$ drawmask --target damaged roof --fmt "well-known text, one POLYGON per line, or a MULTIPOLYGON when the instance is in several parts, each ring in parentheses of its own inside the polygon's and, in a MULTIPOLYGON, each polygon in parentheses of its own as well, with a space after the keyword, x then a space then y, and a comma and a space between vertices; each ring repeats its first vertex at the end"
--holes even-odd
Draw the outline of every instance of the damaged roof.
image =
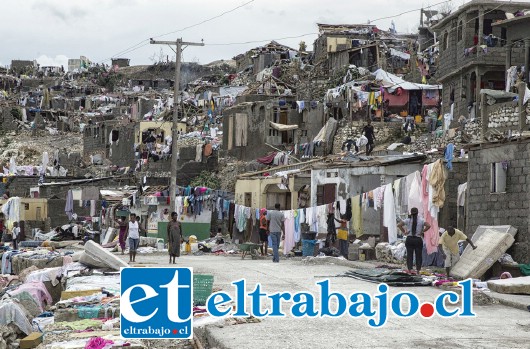
POLYGON ((414 163, 421 162, 427 158, 427 156, 422 154, 412 154, 408 155, 396 155, 374 156, 366 157, 368 156, 357 156, 353 155, 344 157, 336 156, 332 157, 332 156, 327 157, 325 161, 313 164, 311 168, 318 169, 348 167, 360 167, 381 166, 385 166, 404 163, 414 163))

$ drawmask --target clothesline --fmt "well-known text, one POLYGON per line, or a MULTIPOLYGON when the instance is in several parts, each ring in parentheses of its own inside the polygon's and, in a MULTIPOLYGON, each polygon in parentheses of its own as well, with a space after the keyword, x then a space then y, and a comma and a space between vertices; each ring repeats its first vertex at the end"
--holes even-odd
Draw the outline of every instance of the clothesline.
MULTIPOLYGON (((281 210, 285 218, 285 231, 287 246, 283 249, 287 254, 300 238, 300 225, 304 223, 308 224, 311 231, 318 231, 319 226, 326 227, 326 218, 329 213, 345 215, 350 218, 352 231, 359 237, 363 234, 363 209, 373 208, 374 210, 383 209, 383 226, 388 229, 388 242, 392 243, 397 241, 397 221, 406 216, 412 207, 418 208, 419 214, 431 227, 424 235, 428 254, 438 251, 438 214, 445 201, 445 195, 444 186, 446 177, 443 160, 438 160, 433 163, 424 166, 422 171, 417 171, 407 176, 347 199, 328 204, 289 210, 281 210)), ((259 221, 259 209, 236 204, 234 211, 234 217, 237 229, 241 232, 246 230, 248 219, 259 221)))
POLYGON ((225 196, 229 196, 233 198, 235 195, 235 193, 218 189, 214 189, 206 187, 200 186, 196 187, 186 186, 187 187, 177 185, 177 191, 186 196, 190 195, 192 192, 192 188, 193 190, 193 194, 198 195, 195 193, 197 189, 200 189, 199 194, 200 195, 215 195, 219 196, 220 195, 224 197, 225 196))

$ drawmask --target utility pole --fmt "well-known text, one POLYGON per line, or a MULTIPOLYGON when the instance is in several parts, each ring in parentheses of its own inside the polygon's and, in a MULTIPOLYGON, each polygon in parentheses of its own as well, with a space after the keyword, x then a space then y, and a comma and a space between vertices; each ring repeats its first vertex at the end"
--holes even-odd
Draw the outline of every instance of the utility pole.
POLYGON ((180 88, 179 84, 180 80, 181 56, 182 50, 182 46, 204 46, 204 43, 183 42, 181 38, 180 38, 175 41, 156 41, 151 38, 150 41, 151 44, 172 45, 176 45, 176 60, 175 73, 173 111, 172 141, 172 145, 170 189, 170 204, 173 208, 172 211, 175 210, 176 187, 177 167, 177 155, 178 149, 177 145, 178 131, 178 100, 180 88))

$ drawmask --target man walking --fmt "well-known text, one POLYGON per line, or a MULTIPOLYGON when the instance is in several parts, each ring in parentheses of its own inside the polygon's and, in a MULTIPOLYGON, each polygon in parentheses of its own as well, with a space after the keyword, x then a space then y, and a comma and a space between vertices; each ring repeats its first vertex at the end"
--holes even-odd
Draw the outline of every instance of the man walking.
POLYGON ((277 203, 274 210, 267 211, 267 225, 269 229, 272 242, 273 254, 273 262, 279 263, 279 245, 281 240, 284 223, 285 219, 284 215, 280 210, 280 205, 281 204, 277 203))
POLYGON ((461 231, 451 226, 443 233, 439 240, 439 244, 442 245, 443 251, 445 255, 445 263, 446 273, 449 277, 450 269, 459 261, 459 251, 458 242, 462 240, 466 240, 474 250, 476 247, 470 239, 461 231))
POLYGON ((367 138, 368 142, 366 146, 366 155, 369 156, 373 150, 374 149, 375 133, 374 128, 371 124, 371 119, 367 119, 367 124, 363 129, 362 134, 367 138))

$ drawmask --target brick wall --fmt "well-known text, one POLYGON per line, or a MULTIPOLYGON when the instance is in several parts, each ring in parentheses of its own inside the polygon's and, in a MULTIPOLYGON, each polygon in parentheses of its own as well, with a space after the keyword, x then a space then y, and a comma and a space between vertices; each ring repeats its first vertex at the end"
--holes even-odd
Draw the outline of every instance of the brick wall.
POLYGON ((466 232, 469 236, 475 231, 478 225, 511 225, 518 229, 515 239, 515 243, 508 252, 512 254, 514 260, 520 263, 530 263, 529 212, 530 206, 529 197, 530 169, 530 141, 526 140, 522 142, 500 145, 491 148, 481 149, 474 149, 469 152, 468 187, 466 232), (506 193, 490 193, 491 163, 508 161, 506 188, 506 193))

